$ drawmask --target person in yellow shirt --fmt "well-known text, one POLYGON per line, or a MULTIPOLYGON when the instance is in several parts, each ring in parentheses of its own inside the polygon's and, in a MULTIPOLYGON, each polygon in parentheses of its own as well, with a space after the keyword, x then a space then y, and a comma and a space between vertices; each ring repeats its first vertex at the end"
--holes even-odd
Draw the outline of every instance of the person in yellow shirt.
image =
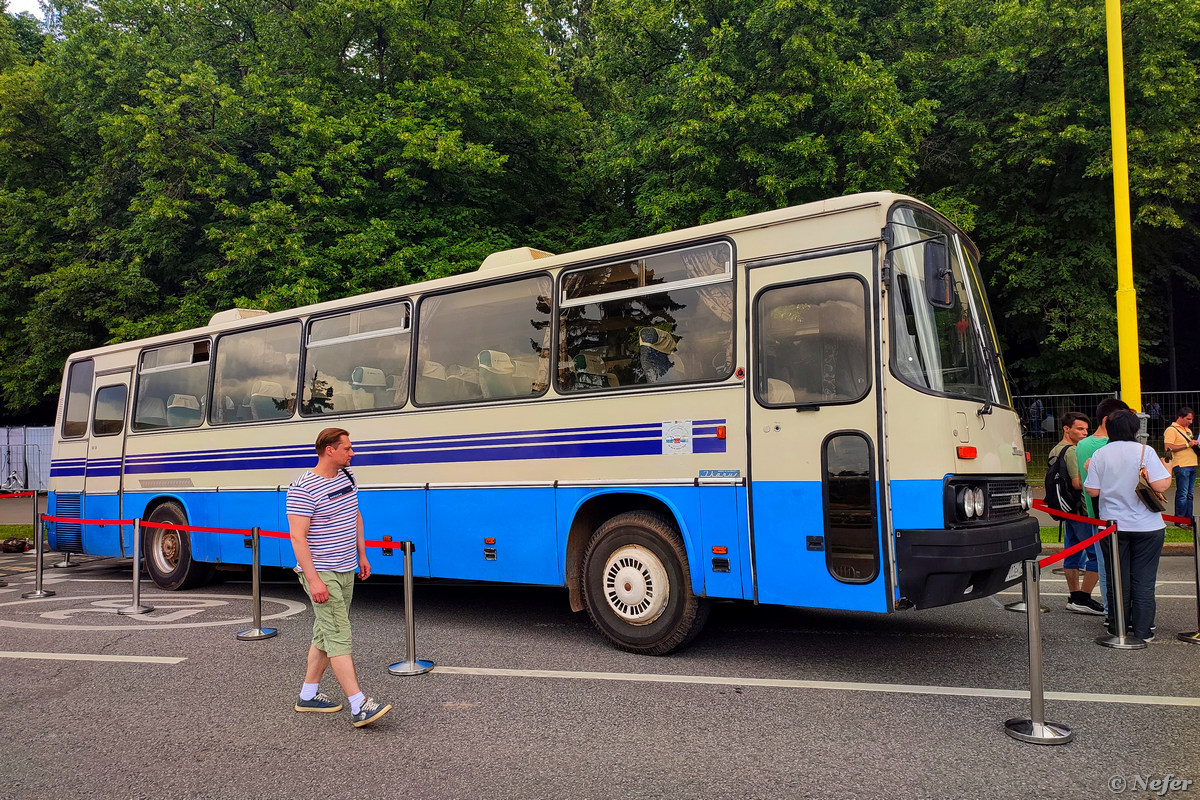
MULTIPOLYGON (((1171 465, 1176 483, 1176 492, 1174 514, 1192 520, 1193 516, 1193 492, 1198 462, 1196 438, 1191 429, 1194 418, 1193 410, 1185 405, 1179 409, 1176 421, 1164 431, 1164 447, 1171 456, 1171 465)), ((1191 527, 1189 522, 1185 527, 1191 527)))

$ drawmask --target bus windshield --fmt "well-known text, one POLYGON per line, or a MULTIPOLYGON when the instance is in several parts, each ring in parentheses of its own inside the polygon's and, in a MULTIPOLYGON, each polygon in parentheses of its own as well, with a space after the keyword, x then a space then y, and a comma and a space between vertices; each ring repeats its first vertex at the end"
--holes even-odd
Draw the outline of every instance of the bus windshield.
POLYGON ((958 231, 930 213, 917 208, 897 206, 890 218, 891 246, 887 259, 892 282, 891 300, 892 334, 891 371, 900 379, 918 389, 1006 406, 1011 404, 995 333, 972 248, 958 231), (932 303, 926 285, 925 242, 936 239, 945 242, 953 287, 946 303, 932 303))

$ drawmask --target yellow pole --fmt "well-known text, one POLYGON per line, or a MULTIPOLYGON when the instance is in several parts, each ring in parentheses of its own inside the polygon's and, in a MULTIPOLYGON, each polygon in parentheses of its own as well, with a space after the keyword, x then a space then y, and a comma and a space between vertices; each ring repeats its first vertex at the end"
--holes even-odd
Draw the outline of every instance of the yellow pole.
POLYGON ((1116 304, 1118 336, 1121 398, 1135 411, 1141 411, 1140 363, 1135 289, 1133 275, 1124 85, 1123 53, 1120 0, 1106 0, 1106 11, 1111 127, 1112 134, 1117 266, 1117 281, 1116 304))

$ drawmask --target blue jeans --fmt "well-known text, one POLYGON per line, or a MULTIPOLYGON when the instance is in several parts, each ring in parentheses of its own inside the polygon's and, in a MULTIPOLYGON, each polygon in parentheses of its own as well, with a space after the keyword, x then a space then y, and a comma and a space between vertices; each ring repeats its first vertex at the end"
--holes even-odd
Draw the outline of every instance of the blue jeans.
MULTIPOLYGON (((1123 596, 1125 608, 1126 626, 1131 627, 1134 637, 1145 639, 1150 635, 1156 611, 1155 587, 1165 531, 1161 530, 1148 532, 1118 532, 1123 596)), ((1113 622, 1110 618, 1110 629, 1113 622)))
MULTIPOLYGON (((1093 526, 1086 523, 1069 520, 1064 520, 1064 528, 1063 545, 1064 549, 1069 548, 1090 537, 1096 533, 1097 529, 1093 526)), ((1063 568, 1075 570, 1082 569, 1088 572, 1097 572, 1097 560, 1094 544, 1081 551, 1069 556, 1064 560, 1063 568)))
POLYGON ((1174 512, 1176 516, 1185 517, 1191 519, 1193 515, 1193 493, 1197 467, 1175 467, 1173 471, 1176 483, 1176 491, 1174 512))

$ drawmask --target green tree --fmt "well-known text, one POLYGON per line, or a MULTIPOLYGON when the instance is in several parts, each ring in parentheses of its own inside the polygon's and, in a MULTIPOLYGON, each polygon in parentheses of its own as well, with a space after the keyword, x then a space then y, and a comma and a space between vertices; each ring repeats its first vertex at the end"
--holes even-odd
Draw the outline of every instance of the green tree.
POLYGON ((73 349, 202 324, 215 309, 248 304, 273 310, 474 268, 489 251, 519 243, 553 243, 577 199, 572 178, 582 152, 583 110, 558 79, 529 18, 512 4, 319 0, 202 2, 166 6, 141 0, 69 1, 64 7, 62 34, 32 67, 0 75, 0 165, 6 184, 0 210, 12 223, 0 241, 0 264, 21 329, 0 340, 4 405, 19 410, 55 393, 64 357, 73 349), (30 155, 54 160, 54 170, 35 168, 30 155))
MULTIPOLYGON (((1011 367, 1025 391, 1100 391, 1116 387, 1115 244, 1104 4, 1002 2, 986 6, 959 0, 935 0, 918 5, 875 4, 859 11, 874 18, 869 46, 873 55, 893 65, 907 97, 935 100, 938 120, 921 146, 920 169, 912 187, 972 228, 984 252, 984 263, 1011 367)), ((1197 1, 1127 0, 1123 4, 1131 192, 1134 211, 1134 241, 1143 361, 1152 364, 1163 357, 1168 290, 1197 286, 1196 235, 1200 130, 1196 129, 1200 82, 1200 5, 1197 1)))

